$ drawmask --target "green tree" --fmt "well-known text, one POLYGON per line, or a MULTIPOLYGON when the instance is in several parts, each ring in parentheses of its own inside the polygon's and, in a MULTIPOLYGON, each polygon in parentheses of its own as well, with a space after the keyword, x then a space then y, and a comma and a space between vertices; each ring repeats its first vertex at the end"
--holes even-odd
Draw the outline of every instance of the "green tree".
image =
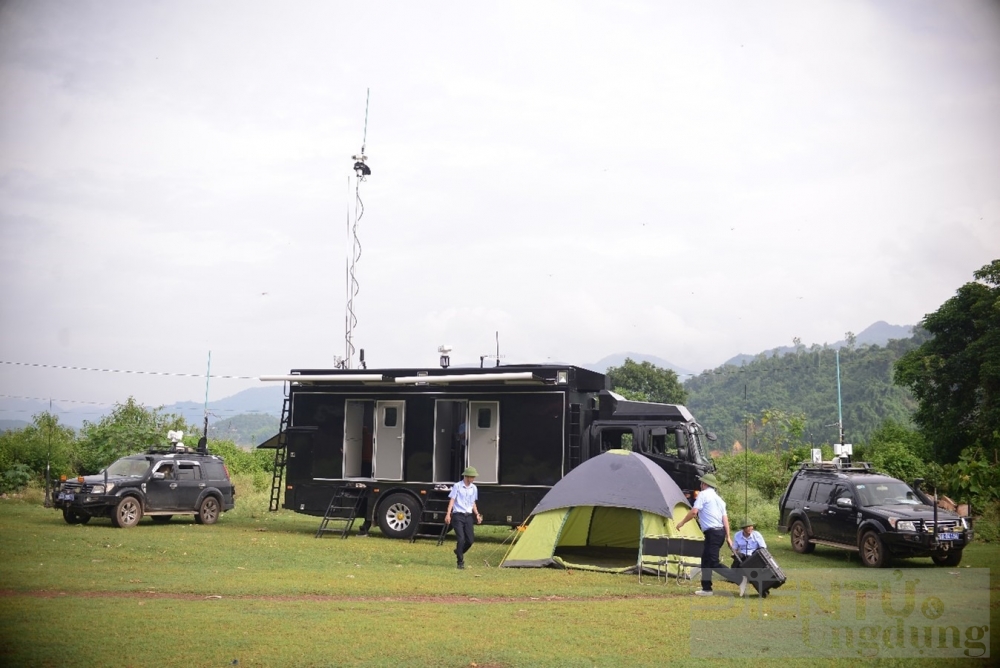
POLYGON ((687 394, 674 371, 659 367, 647 361, 638 363, 627 357, 621 367, 610 367, 606 372, 611 381, 612 390, 629 399, 674 404, 686 404, 687 394))
POLYGON ((894 382, 910 389, 918 402, 913 420, 932 446, 934 459, 946 463, 956 462, 965 447, 979 446, 995 458, 1000 446, 1000 259, 974 273, 975 281, 965 284, 935 312, 925 316, 920 325, 933 336, 918 348, 907 353, 895 365, 894 382))
POLYGON ((919 431, 909 428, 892 420, 886 420, 873 434, 869 443, 859 450, 859 458, 869 462, 879 471, 908 482, 918 477, 925 477, 928 448, 925 440, 919 431))
POLYGON ((5 471, 19 464, 25 466, 32 476, 42 480, 46 470, 46 464, 50 462, 50 469, 53 476, 72 473, 74 467, 75 433, 73 429, 59 424, 59 417, 46 411, 35 415, 32 424, 20 430, 10 431, 0 434, 0 472, 5 471))
MULTIPOLYGON (((159 408, 151 409, 137 403, 132 396, 123 404, 116 404, 111 413, 103 418, 98 423, 84 422, 79 440, 77 468, 81 474, 96 473, 120 457, 141 452, 155 445, 167 445, 166 433, 171 430, 195 431, 189 428, 182 417, 174 414, 163 414, 159 408)), ((197 441, 197 434, 191 433, 193 440, 197 441)))
POLYGON ((803 443, 806 420, 804 415, 797 413, 792 413, 777 409, 765 409, 757 416, 750 416, 747 427, 750 440, 754 450, 775 452, 800 447, 803 443))

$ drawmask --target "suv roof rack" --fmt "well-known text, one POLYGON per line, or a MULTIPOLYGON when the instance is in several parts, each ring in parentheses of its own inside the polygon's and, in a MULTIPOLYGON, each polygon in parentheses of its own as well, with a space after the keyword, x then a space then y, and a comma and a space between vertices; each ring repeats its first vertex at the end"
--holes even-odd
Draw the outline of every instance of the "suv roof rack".
POLYGON ((171 446, 169 447, 153 446, 147 450, 147 454, 195 454, 196 452, 193 448, 185 446, 171 446))
POLYGON ((867 462, 843 462, 838 459, 832 461, 814 462, 802 462, 800 465, 800 470, 825 471, 834 472, 847 472, 874 473, 875 471, 871 464, 867 462))

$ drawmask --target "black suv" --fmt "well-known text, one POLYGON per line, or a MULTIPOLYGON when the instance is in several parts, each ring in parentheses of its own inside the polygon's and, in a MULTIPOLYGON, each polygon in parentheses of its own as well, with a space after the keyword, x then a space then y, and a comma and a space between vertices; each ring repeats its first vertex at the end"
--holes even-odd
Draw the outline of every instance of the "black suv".
POLYGON ((848 464, 826 462, 817 464, 804 463, 794 475, 779 502, 779 531, 790 533, 793 550, 799 553, 811 553, 817 544, 860 552, 862 564, 869 567, 885 567, 892 557, 931 557, 936 565, 956 566, 961 562, 963 548, 972 541, 973 533, 970 522, 952 512, 934 508, 934 501, 922 492, 916 483, 913 487, 897 479, 877 473, 866 463, 848 464))
POLYGON ((168 522, 173 515, 194 515, 196 523, 214 524, 222 512, 234 509, 235 491, 224 463, 220 457, 181 446, 165 450, 151 449, 146 453, 120 458, 101 473, 62 481, 54 494, 53 505, 62 510, 65 521, 70 524, 85 524, 93 517, 110 517, 114 526, 121 528, 134 526, 146 514, 155 522, 168 522))

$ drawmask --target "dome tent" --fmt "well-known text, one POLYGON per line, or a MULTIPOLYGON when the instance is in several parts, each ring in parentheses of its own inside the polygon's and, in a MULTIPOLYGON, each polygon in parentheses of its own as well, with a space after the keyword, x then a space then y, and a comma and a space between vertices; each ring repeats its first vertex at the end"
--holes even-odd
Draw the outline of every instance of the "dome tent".
MULTIPOLYGON (((663 469, 646 457, 630 451, 612 450, 582 463, 555 485, 533 511, 527 527, 501 563, 502 567, 534 567, 551 566, 615 572, 664 571, 663 557, 644 555, 644 543, 651 538, 667 537, 703 541, 703 535, 694 521, 677 530, 676 525, 691 507, 678 486, 663 469)), ((667 574, 675 575, 700 563, 696 558, 671 555, 665 561, 667 574)))

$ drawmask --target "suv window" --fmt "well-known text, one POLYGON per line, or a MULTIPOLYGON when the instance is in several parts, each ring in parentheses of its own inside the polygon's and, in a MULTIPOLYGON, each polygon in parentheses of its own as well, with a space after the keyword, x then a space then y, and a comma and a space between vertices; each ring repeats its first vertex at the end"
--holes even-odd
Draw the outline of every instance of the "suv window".
POLYGON ((177 477, 180 480, 201 480, 201 473, 199 465, 197 463, 189 462, 180 462, 177 477))
POLYGON ((204 461, 202 467, 203 477, 210 480, 226 480, 227 478, 222 463, 217 461, 204 461))
POLYGON ((863 506, 874 506, 900 504, 918 505, 922 503, 907 483, 896 480, 887 480, 885 481, 867 481, 863 484, 856 485, 863 506))
POLYGON ((829 504, 836 504, 838 499, 843 498, 850 498, 853 500, 854 496, 853 491, 847 484, 837 484, 835 487, 828 501, 829 504))
POLYGON ((828 503, 834 487, 833 483, 827 482, 814 482, 809 498, 810 501, 820 503, 828 503))
POLYGON ((792 486, 788 496, 789 499, 800 500, 805 500, 810 489, 810 481, 806 478, 802 476, 797 476, 792 486))

